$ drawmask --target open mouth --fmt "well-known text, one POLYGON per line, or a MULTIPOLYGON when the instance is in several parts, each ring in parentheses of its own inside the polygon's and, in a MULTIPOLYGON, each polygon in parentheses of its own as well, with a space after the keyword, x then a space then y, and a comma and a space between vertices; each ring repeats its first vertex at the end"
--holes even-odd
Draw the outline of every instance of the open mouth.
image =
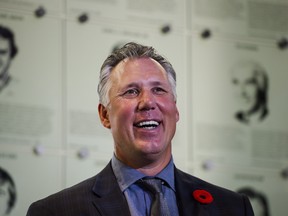
POLYGON ((159 122, 152 120, 148 120, 150 121, 142 121, 134 125, 137 127, 140 128, 148 129, 152 129, 157 128, 160 124, 159 122))

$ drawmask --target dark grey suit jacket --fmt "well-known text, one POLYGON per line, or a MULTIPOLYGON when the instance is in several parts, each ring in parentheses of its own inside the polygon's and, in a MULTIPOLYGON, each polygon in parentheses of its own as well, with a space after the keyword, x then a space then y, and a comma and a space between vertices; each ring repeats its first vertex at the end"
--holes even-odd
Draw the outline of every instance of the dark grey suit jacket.
MULTIPOLYGON (((99 174, 76 185, 66 189, 34 203, 28 209, 27 216, 115 216, 130 216, 129 208, 124 195, 121 191, 112 170, 111 163, 109 163, 99 174)), ((253 211, 247 197, 217 186, 213 185, 179 170, 175 167, 175 174, 176 194, 178 202, 178 208, 181 216, 254 216, 253 211), (210 192, 215 200, 209 204, 201 204, 192 197, 192 192, 197 189, 203 189, 210 192)))

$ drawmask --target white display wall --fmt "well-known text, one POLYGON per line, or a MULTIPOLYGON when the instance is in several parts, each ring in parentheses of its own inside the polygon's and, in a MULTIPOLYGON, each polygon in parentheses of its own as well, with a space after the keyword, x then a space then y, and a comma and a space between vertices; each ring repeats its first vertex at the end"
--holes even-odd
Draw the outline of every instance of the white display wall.
MULTIPOLYGON (((288 88, 287 58, 288 1, 280 0, 261 1, 257 0, 179 0, 154 1, 148 0, 55 0, 51 1, 37 0, 0 0, 0 26, 13 33, 18 51, 12 59, 8 70, 10 79, 0 90, 0 169, 9 174, 14 183, 17 198, 9 216, 25 215, 30 203, 94 175, 100 171, 110 160, 113 152, 113 142, 109 131, 101 126, 97 113, 98 97, 96 92, 100 67, 104 60, 114 48, 127 42, 134 41, 153 46, 171 61, 177 73, 177 89, 180 118, 177 132, 173 141, 173 155, 177 167, 192 174, 211 182, 235 191, 246 190, 257 192, 265 199, 269 216, 286 216, 288 208, 285 204, 288 197, 288 88), (245 121, 236 114, 251 100, 243 88, 239 90, 240 80, 235 71, 243 71, 239 74, 249 74, 248 69, 260 70, 258 78, 248 76, 250 91, 262 73, 266 78, 260 78, 264 83, 265 106, 268 111, 261 120, 245 121)), ((260 213, 261 207, 255 207, 255 215, 265 215, 260 213)), ((3 71, 0 64, 0 78, 3 71)))

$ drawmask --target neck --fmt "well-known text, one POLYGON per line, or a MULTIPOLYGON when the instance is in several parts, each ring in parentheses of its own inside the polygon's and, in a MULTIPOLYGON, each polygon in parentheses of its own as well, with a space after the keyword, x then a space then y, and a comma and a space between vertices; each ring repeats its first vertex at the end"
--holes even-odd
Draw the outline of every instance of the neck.
POLYGON ((170 151, 169 154, 164 155, 160 156, 159 155, 155 156, 143 156, 134 157, 134 159, 127 159, 127 157, 122 157, 115 153, 115 155, 120 161, 128 166, 129 166, 148 176, 154 176, 161 172, 168 164, 170 161, 172 156, 170 151))
POLYGON ((171 155, 170 157, 164 160, 160 160, 153 163, 148 164, 145 166, 143 166, 137 169, 140 172, 146 175, 147 176, 154 176, 161 172, 168 164, 171 159, 171 155))

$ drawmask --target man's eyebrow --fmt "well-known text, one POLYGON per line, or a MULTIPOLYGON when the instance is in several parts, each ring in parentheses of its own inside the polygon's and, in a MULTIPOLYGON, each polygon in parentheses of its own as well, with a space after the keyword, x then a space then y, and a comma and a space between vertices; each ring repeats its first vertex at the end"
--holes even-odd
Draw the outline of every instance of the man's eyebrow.
POLYGON ((141 85, 137 82, 131 82, 133 83, 129 83, 124 86, 124 88, 134 87, 138 87, 141 85))
POLYGON ((152 81, 151 84, 156 85, 165 85, 166 83, 165 82, 157 81, 152 81))

